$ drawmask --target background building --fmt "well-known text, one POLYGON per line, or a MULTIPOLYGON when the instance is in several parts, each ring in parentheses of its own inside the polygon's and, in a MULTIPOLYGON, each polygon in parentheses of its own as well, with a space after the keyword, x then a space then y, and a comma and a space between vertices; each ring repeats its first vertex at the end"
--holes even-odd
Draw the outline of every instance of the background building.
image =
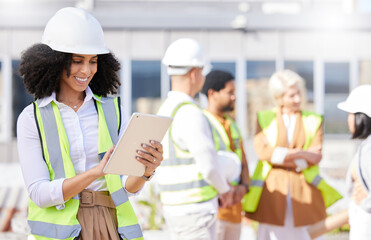
POLYGON ((40 42, 43 30, 48 20, 58 9, 68 6, 82 7, 92 12, 101 23, 104 30, 107 47, 112 50, 122 63, 121 77, 122 83, 120 91, 124 108, 124 113, 128 116, 135 111, 155 113, 170 88, 170 84, 165 67, 161 65, 161 59, 167 46, 176 39, 183 37, 191 37, 197 39, 203 46, 214 68, 231 71, 235 76, 237 84, 237 107, 235 116, 246 140, 250 166, 254 165, 256 158, 252 149, 251 140, 256 123, 255 114, 257 110, 272 107, 267 91, 267 80, 274 71, 286 68, 293 69, 306 79, 308 108, 323 114, 325 119, 324 158, 320 166, 324 174, 344 192, 342 186, 347 167, 357 143, 350 141, 346 123, 347 114, 337 109, 335 104, 345 99, 351 89, 360 84, 371 83, 371 1, 365 0, 182 0, 0 0, 0 148, 1 154, 0 163, 17 162, 15 124, 20 111, 33 100, 26 92, 17 71, 19 65, 21 52, 33 44, 40 42))

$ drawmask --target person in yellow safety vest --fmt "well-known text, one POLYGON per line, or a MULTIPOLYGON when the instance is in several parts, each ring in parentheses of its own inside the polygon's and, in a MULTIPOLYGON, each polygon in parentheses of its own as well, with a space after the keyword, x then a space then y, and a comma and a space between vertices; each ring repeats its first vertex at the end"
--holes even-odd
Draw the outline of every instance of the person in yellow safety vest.
POLYGON ((217 234, 217 240, 239 240, 241 232, 242 210, 241 201, 243 197, 248 191, 249 175, 247 162, 243 146, 242 136, 236 123, 233 119, 226 114, 234 110, 236 98, 234 77, 228 72, 218 70, 214 70, 206 75, 206 80, 201 92, 207 96, 208 101, 208 105, 204 112, 210 123, 216 130, 214 137, 215 146, 221 156, 218 158, 222 163, 223 169, 231 183, 233 192, 233 206, 226 208, 218 208, 217 234))
POLYGON ((140 177, 105 174, 103 170, 118 140, 126 126, 126 119, 122 116, 119 97, 107 97, 108 94, 116 94, 120 82, 117 74, 120 67, 118 60, 105 48, 102 28, 97 20, 83 9, 68 7, 60 10, 51 18, 46 26, 41 43, 34 44, 24 52, 21 59, 20 72, 24 79, 25 86, 29 93, 34 95, 35 101, 23 110, 17 121, 17 133, 19 160, 30 199, 29 204, 28 222, 31 230, 30 238, 39 240, 54 239, 82 240, 118 239, 143 239, 143 235, 136 216, 128 197, 138 193, 162 161, 162 146, 159 142, 153 141, 138 146, 137 160, 146 166, 145 174, 140 177))
POLYGON ((160 197, 163 207, 164 218, 170 232, 172 240, 215 240, 215 234, 218 205, 218 195, 223 206, 229 206, 231 202, 231 188, 219 165, 215 160, 218 156, 214 145, 211 126, 202 111, 193 98, 201 90, 204 83, 203 68, 206 63, 201 45, 193 39, 187 38, 181 38, 170 44, 166 51, 162 61, 167 67, 167 71, 171 78, 171 89, 167 98, 161 106, 157 114, 173 117, 173 121, 163 142, 164 148, 164 160, 162 166, 158 169, 156 177, 160 192, 160 197))
POLYGON ((350 229, 349 240, 363 240, 370 239, 371 233, 371 197, 370 193, 371 181, 371 163, 370 159, 371 153, 371 110, 370 106, 371 96, 371 85, 365 84, 354 88, 345 101, 338 104, 338 108, 348 113, 348 124, 349 130, 352 134, 352 139, 361 139, 363 140, 359 146, 352 160, 347 176, 347 186, 350 191, 349 218, 350 229))
POLYGON ((244 196, 243 205, 247 217, 259 222, 258 233, 258 240, 279 239, 277 240, 311 239, 305 227, 326 218, 326 207, 341 198, 340 194, 326 183, 318 174, 318 164, 322 157, 321 151, 322 145, 322 116, 314 113, 301 110, 302 101, 305 95, 304 80, 297 74, 289 69, 274 73, 269 81, 269 91, 277 107, 273 109, 259 112, 256 134, 254 138, 254 147, 260 160, 250 181, 250 192, 244 196))

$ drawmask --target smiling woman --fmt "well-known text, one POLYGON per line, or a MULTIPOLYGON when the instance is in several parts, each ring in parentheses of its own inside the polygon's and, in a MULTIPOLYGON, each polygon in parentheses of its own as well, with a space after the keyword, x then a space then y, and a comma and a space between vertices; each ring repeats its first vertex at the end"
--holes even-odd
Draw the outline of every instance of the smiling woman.
POLYGON ((159 142, 153 141, 139 145, 137 160, 146 166, 144 177, 109 175, 104 174, 103 170, 117 142, 126 126, 126 121, 122 114, 119 97, 107 97, 108 94, 116 94, 120 83, 117 73, 120 68, 120 64, 104 45, 103 31, 98 21, 84 10, 75 8, 62 8, 50 19, 45 29, 41 43, 33 45, 23 53, 20 66, 20 73, 23 77, 26 90, 35 96, 35 101, 24 109, 18 119, 17 125, 19 158, 26 186, 30 197, 28 221, 33 236, 37 239, 82 239, 86 240, 111 239, 143 239, 141 229, 128 197, 138 193, 160 164, 162 159, 162 146, 159 142))
POLYGON ((322 157, 322 116, 312 112, 301 110, 302 99, 305 94, 304 80, 297 74, 290 70, 282 70, 273 74, 269 81, 269 90, 277 108, 258 112, 257 132, 254 138, 254 147, 260 160, 251 179, 256 185, 251 186, 252 190, 245 196, 243 205, 248 217, 259 222, 258 240, 275 239, 311 239, 306 229, 308 225, 316 223, 326 218, 326 208, 341 198, 340 194, 326 183, 319 174, 318 165, 322 157))

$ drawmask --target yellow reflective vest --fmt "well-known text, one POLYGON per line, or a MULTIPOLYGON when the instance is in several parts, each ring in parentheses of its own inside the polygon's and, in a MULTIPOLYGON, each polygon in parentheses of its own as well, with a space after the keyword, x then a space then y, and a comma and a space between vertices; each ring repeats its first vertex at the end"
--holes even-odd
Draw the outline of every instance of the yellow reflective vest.
MULTIPOLYGON (((216 189, 205 181, 202 175, 197 169, 194 158, 190 152, 186 149, 183 149, 174 142, 172 138, 172 124, 169 129, 168 137, 167 141, 169 146, 168 153, 164 153, 164 159, 161 165, 161 174, 162 176, 157 179, 158 181, 160 192, 160 198, 163 205, 177 205, 195 203, 207 201, 216 197, 218 193, 216 189)), ((198 106, 190 102, 183 102, 175 107, 170 117, 174 118, 178 110, 185 105, 190 104, 198 108, 198 106)))
MULTIPOLYGON (((48 168, 50 176, 50 181, 60 178, 71 178, 76 175, 73 164, 70 157, 70 151, 69 144, 58 106, 53 102, 43 107, 39 108, 40 100, 33 102, 35 118, 42 147, 42 152, 44 160, 48 168)), ((65 208, 61 210, 57 210, 55 206, 44 208, 40 208, 31 200, 29 200, 29 208, 28 221, 33 237, 38 240, 55 239, 66 239, 71 240, 76 239, 80 236, 81 227, 77 219, 77 214, 79 207, 79 201, 78 194, 71 199, 65 202, 65 208)), ((109 191, 116 208, 117 219, 118 223, 118 233, 122 239, 134 239, 138 240, 143 239, 143 235, 134 211, 131 205, 126 192, 123 187, 120 175, 113 175, 107 174, 105 177, 109 191)), ((98 116, 98 158, 101 160, 105 153, 113 144, 117 142, 120 128, 121 116, 119 98, 103 98, 95 96, 103 102, 94 101, 98 116)))
MULTIPOLYGON (((203 110, 204 115, 206 116, 209 122, 213 127, 212 131, 213 135, 214 143, 216 151, 217 150, 233 152, 230 147, 231 145, 230 140, 226 132, 224 127, 216 117, 211 113, 206 110, 203 110)), ((233 145, 235 149, 234 154, 235 152, 241 161, 242 161, 242 150, 241 146, 242 138, 238 127, 234 120, 229 117, 230 116, 225 115, 226 119, 227 119, 231 122, 230 127, 230 131, 233 143, 233 145)), ((238 185, 238 182, 232 181, 234 182, 231 182, 232 185, 238 185)))
MULTIPOLYGON (((250 190, 244 197, 242 201, 243 209, 247 212, 255 212, 256 210, 261 196, 265 181, 272 167, 272 165, 267 161, 261 159, 258 163, 250 182, 250 190)), ((314 165, 302 171, 306 181, 319 189, 324 200, 325 206, 328 207, 343 197, 336 191, 336 190, 326 183, 324 179, 319 174, 318 165, 314 165)), ((270 145, 275 148, 278 135, 278 130, 275 110, 267 110, 265 111, 258 112, 258 121, 261 128, 270 145)), ((322 123, 322 116, 308 111, 302 111, 302 121, 304 122, 305 142, 303 149, 308 149, 315 135, 322 123)))

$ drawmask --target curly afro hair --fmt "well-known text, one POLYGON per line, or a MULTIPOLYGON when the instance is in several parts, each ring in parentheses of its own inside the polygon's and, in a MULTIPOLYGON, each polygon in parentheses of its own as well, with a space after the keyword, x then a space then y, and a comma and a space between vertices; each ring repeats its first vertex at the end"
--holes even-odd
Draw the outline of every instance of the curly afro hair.
MULTIPOLYGON (((22 54, 20 66, 19 70, 20 74, 24 79, 24 83, 27 90, 30 94, 34 95, 35 99, 38 99, 49 96, 54 92, 59 92, 59 85, 63 70, 66 70, 69 77, 70 73, 70 68, 72 61, 72 54, 60 52, 53 50, 48 46, 44 44, 35 44, 29 48, 22 54)), ((118 72, 120 69, 120 64, 113 54, 106 54, 98 55, 98 64, 96 73, 90 82, 89 86, 95 95, 106 96, 109 94, 116 94, 118 88, 121 84, 118 76, 118 72)))

